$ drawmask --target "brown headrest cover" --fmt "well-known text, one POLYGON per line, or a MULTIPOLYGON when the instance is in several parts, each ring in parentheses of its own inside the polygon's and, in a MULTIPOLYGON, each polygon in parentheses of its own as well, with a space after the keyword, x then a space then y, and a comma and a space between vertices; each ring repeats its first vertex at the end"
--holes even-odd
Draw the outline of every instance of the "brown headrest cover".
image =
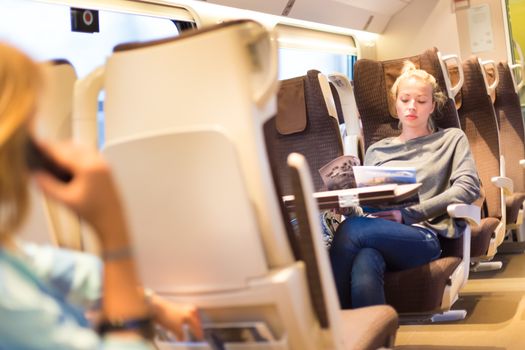
POLYGON ((304 77, 298 77, 290 79, 281 80, 277 98, 278 105, 276 121, 276 128, 281 135, 288 135, 304 131, 307 125, 307 117, 305 96, 304 83, 304 77))
POLYGON ((395 97, 391 92, 391 89, 396 80, 401 73, 405 61, 409 60, 413 62, 418 69, 420 68, 420 64, 419 55, 414 57, 386 61, 382 63, 385 78, 385 82, 386 96, 388 96, 388 104, 389 112, 391 116, 397 119, 397 115, 395 105, 396 102, 395 97))
POLYGON ((426 50, 423 54, 381 62, 384 76, 384 87, 386 90, 386 96, 388 96, 388 109, 389 113, 392 117, 397 118, 395 107, 395 98, 391 93, 391 89, 396 79, 401 73, 405 61, 409 61, 413 62, 417 69, 422 69, 434 76, 438 84, 446 94, 445 82, 437 56, 438 49, 434 47, 433 48, 426 50))

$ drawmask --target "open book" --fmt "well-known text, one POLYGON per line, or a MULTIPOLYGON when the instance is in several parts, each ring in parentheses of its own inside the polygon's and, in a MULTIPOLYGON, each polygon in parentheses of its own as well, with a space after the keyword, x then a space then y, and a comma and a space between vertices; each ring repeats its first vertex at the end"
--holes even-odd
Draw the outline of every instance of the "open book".
MULTIPOLYGON (((314 193, 314 198, 316 198, 320 209, 343 208, 354 206, 361 206, 367 212, 402 208, 419 202, 418 190, 421 184, 416 182, 415 168, 378 167, 374 166, 359 166, 360 162, 358 158, 350 155, 343 155, 324 165, 319 171, 328 191, 314 193)), ((289 211, 295 208, 294 196, 286 196, 282 198, 289 211)))
MULTIPOLYGON (((374 186, 387 184, 408 185, 417 183, 416 176, 416 170, 412 167, 397 167, 375 166, 354 166, 353 170, 357 187, 369 188, 369 186, 374 186)), ((399 209, 419 203, 419 196, 417 191, 411 195, 406 196, 402 199, 394 203, 386 201, 361 205, 362 209, 366 212, 373 212, 385 210, 399 209)))
POLYGON ((375 166, 353 166, 353 172, 355 179, 356 187, 375 186, 375 185, 395 183, 396 184, 405 184, 416 183, 416 170, 412 167, 397 167, 375 166))
POLYGON ((353 188, 357 187, 353 169, 353 167, 360 165, 360 161, 357 157, 349 155, 343 155, 329 162, 319 169, 319 173, 325 185, 328 190, 335 190, 353 188))
MULTIPOLYGON (((343 208, 359 205, 367 208, 388 206, 395 207, 401 206, 408 199, 416 195, 421 184, 416 182, 415 184, 389 184, 365 187, 319 192, 314 193, 314 197, 317 201, 320 209, 343 208)), ((292 195, 282 197, 287 209, 292 210, 295 208, 295 197, 292 195)))

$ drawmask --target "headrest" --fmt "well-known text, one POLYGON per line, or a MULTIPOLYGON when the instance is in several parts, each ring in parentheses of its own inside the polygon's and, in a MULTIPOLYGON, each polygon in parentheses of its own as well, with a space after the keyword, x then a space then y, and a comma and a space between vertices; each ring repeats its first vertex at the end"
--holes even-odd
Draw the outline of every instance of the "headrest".
POLYGON ((484 96, 488 96, 486 83, 484 77, 484 67, 480 64, 477 56, 473 56, 463 61, 462 66, 465 76, 465 84, 463 84, 461 91, 463 100, 462 107, 468 110, 475 108, 481 110, 487 107, 484 96))
POLYGON ((409 60, 413 62, 417 69, 420 69, 420 60, 418 55, 413 57, 405 58, 387 61, 382 63, 385 80, 385 84, 384 88, 386 89, 386 95, 388 99, 388 107, 390 116, 397 119, 397 114, 395 105, 396 101, 395 97, 392 95, 391 90, 396 80, 401 73, 405 61, 409 60))
POLYGON ((499 83, 496 88, 496 97, 504 95, 516 95, 516 89, 514 83, 512 74, 509 65, 505 62, 499 62, 497 67, 499 76, 499 83))
POLYGON ((388 114, 397 120, 395 105, 395 98, 391 93, 391 89, 396 79, 400 75, 405 61, 409 61, 413 62, 417 69, 422 69, 435 77, 438 84, 446 95, 446 85, 438 57, 438 49, 434 47, 419 55, 380 62, 369 60, 358 60, 356 64, 365 65, 364 70, 362 74, 372 74, 378 78, 377 83, 383 85, 379 88, 385 91, 387 111, 379 111, 383 115, 388 114))
MULTIPOLYGON (((367 129, 364 134, 371 135, 369 140, 365 135, 365 148, 385 137, 396 136, 400 132, 395 119, 395 100, 390 91, 392 86, 402 70, 404 62, 408 60, 414 63, 417 68, 424 70, 435 77, 437 83, 444 94, 448 96, 446 77, 443 72, 438 50, 434 47, 418 55, 386 61, 378 61, 366 59, 358 59, 354 67, 354 90, 355 98, 363 126, 363 130, 367 129)), ((453 101, 449 98, 439 113, 434 114, 436 126, 440 128, 459 127, 459 121, 453 101)))
POLYGON ((282 135, 288 135, 304 131, 307 125, 307 116, 305 94, 305 86, 304 77, 298 77, 280 81, 280 86, 277 98, 278 104, 276 120, 276 127, 278 132, 282 135))

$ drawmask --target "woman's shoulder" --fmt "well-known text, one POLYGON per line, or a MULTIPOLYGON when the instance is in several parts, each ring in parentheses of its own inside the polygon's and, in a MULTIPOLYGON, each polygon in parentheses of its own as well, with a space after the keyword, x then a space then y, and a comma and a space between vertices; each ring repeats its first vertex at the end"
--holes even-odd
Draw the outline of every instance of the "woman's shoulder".
POLYGON ((38 287, 33 282, 34 276, 32 272, 31 266, 26 263, 23 259, 3 249, 0 249, 0 275, 2 286, 0 290, 0 308, 8 307, 20 307, 24 305, 32 304, 36 301, 40 299, 41 293, 38 287))
POLYGON ((466 137, 465 133, 459 128, 452 127, 450 128, 442 129, 438 129, 437 133, 442 133, 444 137, 452 139, 461 138, 462 138, 466 137))
POLYGON ((370 145, 369 150, 372 150, 377 148, 390 147, 390 146, 398 144, 400 142, 396 142, 397 137, 386 137, 370 145))

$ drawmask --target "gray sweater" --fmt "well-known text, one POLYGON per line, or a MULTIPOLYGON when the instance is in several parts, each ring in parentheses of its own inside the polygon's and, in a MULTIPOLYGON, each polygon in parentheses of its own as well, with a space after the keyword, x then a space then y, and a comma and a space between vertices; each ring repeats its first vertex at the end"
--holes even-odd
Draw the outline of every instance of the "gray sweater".
POLYGON ((451 238, 460 237, 466 224, 463 220, 452 220, 447 213, 447 205, 455 203, 463 203, 470 204, 478 198, 480 193, 480 183, 474 161, 470 151, 468 140, 462 130, 455 128, 441 129, 430 135, 417 138, 403 143, 393 138, 386 138, 370 146, 366 153, 364 163, 365 165, 415 167, 417 180, 422 183, 419 193, 420 203, 400 210, 405 224, 411 224, 418 223, 443 236, 451 238))

